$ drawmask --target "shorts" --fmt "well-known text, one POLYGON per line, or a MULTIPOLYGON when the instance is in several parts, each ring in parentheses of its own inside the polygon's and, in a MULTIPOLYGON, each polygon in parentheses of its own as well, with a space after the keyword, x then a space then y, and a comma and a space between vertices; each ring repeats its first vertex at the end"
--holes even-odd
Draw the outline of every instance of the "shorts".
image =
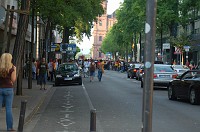
POLYGON ((95 76, 95 71, 90 71, 90 76, 95 76))
POLYGON ((47 74, 40 74, 38 80, 39 78, 40 85, 45 84, 46 84, 47 76, 47 74))

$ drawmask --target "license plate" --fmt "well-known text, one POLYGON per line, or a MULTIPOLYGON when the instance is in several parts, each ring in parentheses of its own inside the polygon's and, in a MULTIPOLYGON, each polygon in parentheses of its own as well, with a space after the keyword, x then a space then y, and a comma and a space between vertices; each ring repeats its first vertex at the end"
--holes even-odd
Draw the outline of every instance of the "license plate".
POLYGON ((72 80, 72 78, 64 78, 64 80, 72 80))
POLYGON ((165 78, 169 78, 171 76, 169 75, 159 75, 159 77, 165 78))

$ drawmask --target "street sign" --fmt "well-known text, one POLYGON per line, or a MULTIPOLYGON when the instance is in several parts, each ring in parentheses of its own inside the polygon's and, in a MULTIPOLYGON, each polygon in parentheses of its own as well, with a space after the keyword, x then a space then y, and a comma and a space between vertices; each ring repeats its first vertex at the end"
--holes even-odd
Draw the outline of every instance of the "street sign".
POLYGON ((188 52, 190 48, 190 46, 184 46, 185 51, 188 52))
POLYGON ((170 43, 163 43, 163 50, 166 49, 170 49, 170 43))
POLYGON ((180 48, 176 47, 175 46, 175 50, 174 54, 182 54, 182 52, 180 48))
POLYGON ((60 47, 60 51, 70 52, 74 52, 75 54, 76 50, 76 44, 73 44, 61 43, 60 47))
POLYGON ((50 48, 52 52, 53 51, 54 53, 54 51, 58 51, 59 44, 56 43, 52 43, 50 48))

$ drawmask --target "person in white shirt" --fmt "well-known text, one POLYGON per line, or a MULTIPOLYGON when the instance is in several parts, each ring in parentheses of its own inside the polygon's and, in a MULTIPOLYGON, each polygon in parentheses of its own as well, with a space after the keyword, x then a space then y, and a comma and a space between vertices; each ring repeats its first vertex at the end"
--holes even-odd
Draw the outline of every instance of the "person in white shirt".
POLYGON ((90 64, 89 60, 86 59, 84 62, 84 77, 89 77, 89 70, 90 64))

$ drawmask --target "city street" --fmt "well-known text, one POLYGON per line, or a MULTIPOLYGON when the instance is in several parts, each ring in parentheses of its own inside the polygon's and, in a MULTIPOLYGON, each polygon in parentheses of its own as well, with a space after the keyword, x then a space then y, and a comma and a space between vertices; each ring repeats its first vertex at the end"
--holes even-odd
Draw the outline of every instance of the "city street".
MULTIPOLYGON (((94 82, 89 82, 89 78, 83 78, 83 85, 77 85, 63 86, 53 87, 50 93, 42 106, 31 120, 24 127, 24 132, 37 132, 41 131, 48 132, 88 132, 90 129, 90 110, 94 108, 96 109, 97 123, 97 132, 137 132, 141 131, 142 121, 142 93, 143 89, 140 86, 140 82, 134 79, 128 79, 126 73, 121 73, 114 71, 105 71, 101 82, 98 82, 96 76, 94 82)), ((191 105, 186 101, 172 101, 168 100, 167 93, 167 89, 154 89, 153 108, 153 132, 199 132, 200 128, 200 112, 199 110, 200 106, 191 105)))

